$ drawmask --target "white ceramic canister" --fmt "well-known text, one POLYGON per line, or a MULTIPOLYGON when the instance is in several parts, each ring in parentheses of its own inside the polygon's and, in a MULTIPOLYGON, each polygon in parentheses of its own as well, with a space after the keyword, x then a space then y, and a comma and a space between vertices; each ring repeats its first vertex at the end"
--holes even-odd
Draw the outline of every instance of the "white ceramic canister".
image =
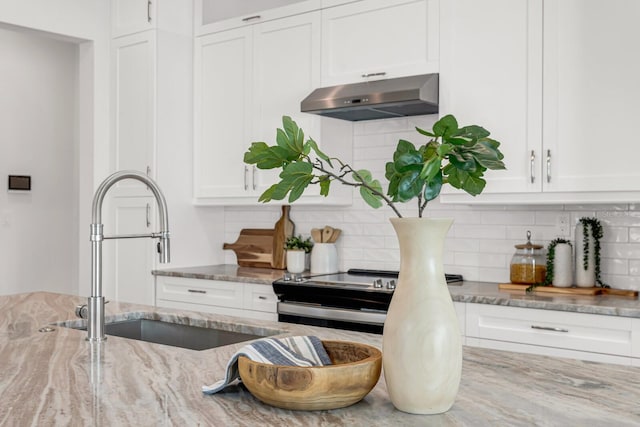
POLYGON ((552 285, 556 287, 570 287, 573 285, 572 248, 570 244, 566 243, 559 243, 554 247, 553 274, 552 285))
POLYGON ((311 274, 329 274, 338 272, 338 256, 336 247, 334 243, 315 243, 311 252, 311 274))
POLYGON ((575 284, 579 287, 594 287, 596 283, 595 270, 595 241, 593 237, 591 227, 587 225, 588 240, 587 244, 588 248, 588 268, 584 269, 584 241, 583 224, 580 222, 576 225, 575 234, 575 284))

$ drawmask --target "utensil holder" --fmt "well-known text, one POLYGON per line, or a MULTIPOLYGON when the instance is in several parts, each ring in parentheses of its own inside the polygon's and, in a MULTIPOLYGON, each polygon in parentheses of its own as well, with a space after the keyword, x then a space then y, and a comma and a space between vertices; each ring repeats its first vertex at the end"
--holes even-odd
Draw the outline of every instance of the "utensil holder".
POLYGON ((338 259, 336 247, 334 243, 315 243, 311 252, 311 274, 329 274, 338 272, 338 259))

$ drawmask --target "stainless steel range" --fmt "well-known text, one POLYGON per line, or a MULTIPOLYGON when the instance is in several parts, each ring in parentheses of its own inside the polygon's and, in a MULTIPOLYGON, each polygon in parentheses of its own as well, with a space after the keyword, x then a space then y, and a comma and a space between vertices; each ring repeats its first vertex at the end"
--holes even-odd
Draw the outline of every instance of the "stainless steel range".
MULTIPOLYGON (((274 291, 278 297, 278 321, 377 333, 382 333, 386 313, 394 291, 398 275, 397 271, 352 269, 345 273, 301 276, 288 274, 273 283, 274 291)), ((460 284, 463 280, 461 275, 446 275, 446 279, 449 284, 460 284)))

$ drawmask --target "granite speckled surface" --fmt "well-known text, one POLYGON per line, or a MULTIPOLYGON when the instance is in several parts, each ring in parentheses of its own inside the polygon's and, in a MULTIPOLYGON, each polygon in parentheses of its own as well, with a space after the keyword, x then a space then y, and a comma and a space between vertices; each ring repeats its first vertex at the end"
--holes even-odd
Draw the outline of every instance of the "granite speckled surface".
MULTIPOLYGON (((58 326, 51 332, 38 332, 43 325, 74 319, 74 306, 87 300, 81 297, 39 292, 0 297, 0 395, 0 425, 17 426, 29 425, 164 426, 178 425, 237 426, 454 426, 605 425, 627 426, 640 425, 640 368, 601 364, 476 348, 464 348, 462 383, 452 410, 440 415, 412 415, 396 411, 389 400, 383 378, 363 401, 345 409, 311 412, 282 410, 262 404, 241 386, 213 396, 202 395, 200 387, 222 377, 227 360, 242 343, 203 351, 196 351, 114 337, 98 345, 85 341, 86 332, 58 326)), ((380 347, 381 337, 377 335, 164 309, 112 302, 106 306, 108 320, 148 316, 153 318, 251 331, 269 330, 290 334, 314 334, 324 339, 340 339, 364 342, 380 347)))
MULTIPOLYGON (((580 296, 538 293, 528 294, 521 291, 512 293, 500 291, 496 283, 464 281, 462 285, 453 285, 448 287, 454 301, 470 303, 501 305, 517 307, 543 309, 605 315, 620 316, 640 318, 640 299, 627 297, 602 295, 594 296, 580 296)), ((167 276, 258 283, 269 285, 284 274, 284 270, 276 270, 239 267, 235 265, 212 265, 214 266, 191 267, 162 270, 154 270, 154 274, 167 276)))

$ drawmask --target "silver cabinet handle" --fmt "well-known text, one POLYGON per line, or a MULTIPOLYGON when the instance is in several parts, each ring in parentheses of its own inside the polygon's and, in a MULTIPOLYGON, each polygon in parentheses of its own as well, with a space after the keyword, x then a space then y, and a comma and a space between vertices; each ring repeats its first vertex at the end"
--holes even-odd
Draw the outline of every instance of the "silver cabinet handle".
POLYGON ((256 173, 256 168, 254 165, 252 168, 252 189, 255 190, 256 190, 256 183, 255 179, 256 173))
POLYGON ((244 22, 246 22, 258 19, 262 18, 261 17, 261 15, 254 15, 252 16, 246 17, 241 20, 244 22))
POLYGON ((549 331, 560 332, 566 333, 570 331, 569 330, 564 328, 554 327, 550 327, 534 325, 531 325, 531 328, 534 329, 549 331))
POLYGON ((386 72, 374 72, 376 73, 372 73, 362 74, 361 77, 364 78, 379 76, 383 76, 386 75, 386 72))
POLYGON ((247 166, 244 166, 244 189, 245 191, 248 190, 247 178, 248 168, 247 166))
POLYGON ((146 224, 147 228, 149 228, 151 224, 150 219, 150 210, 151 208, 149 203, 147 203, 146 206, 146 224))
POLYGON ((188 292, 191 293, 206 294, 207 292, 203 290, 192 289, 188 289, 188 292))
POLYGON ((531 183, 534 183, 535 181, 535 151, 533 150, 531 151, 530 162, 530 177, 531 183))
POLYGON ((148 0, 147 5, 147 19, 148 23, 151 23, 151 7, 152 1, 150 0, 148 0))
POLYGON ((267 297, 263 296, 258 296, 258 299, 263 300, 267 300, 267 297))
POLYGON ((551 181, 551 152, 549 148, 547 151, 546 164, 547 171, 546 169, 546 175, 547 183, 550 183, 551 181))

